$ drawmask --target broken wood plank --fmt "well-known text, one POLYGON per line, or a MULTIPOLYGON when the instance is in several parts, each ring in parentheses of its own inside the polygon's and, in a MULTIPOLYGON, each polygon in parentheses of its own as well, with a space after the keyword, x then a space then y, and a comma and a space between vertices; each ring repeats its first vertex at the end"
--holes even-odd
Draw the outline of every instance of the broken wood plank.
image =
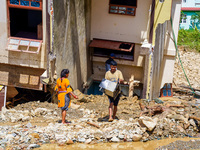
POLYGON ((101 127, 93 123, 89 122, 86 123, 90 125, 91 125, 97 128, 99 128, 101 127))
POLYGON ((129 97, 132 97, 133 96, 134 86, 134 75, 131 75, 131 78, 129 80, 129 97))
POLYGON ((172 104, 167 104, 166 107, 173 107, 184 108, 186 106, 182 105, 178 105, 172 104))
POLYGON ((194 119, 200 121, 200 118, 193 116, 189 116, 190 119, 194 119))

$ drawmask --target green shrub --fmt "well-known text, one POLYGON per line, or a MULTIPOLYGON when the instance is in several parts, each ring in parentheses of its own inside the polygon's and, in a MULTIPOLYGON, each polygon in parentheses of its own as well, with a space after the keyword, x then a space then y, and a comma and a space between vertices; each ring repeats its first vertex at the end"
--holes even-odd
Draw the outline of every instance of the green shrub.
POLYGON ((179 30, 178 39, 178 45, 181 46, 186 46, 192 49, 194 49, 200 52, 200 32, 195 26, 195 29, 191 29, 187 30, 181 29, 179 30))

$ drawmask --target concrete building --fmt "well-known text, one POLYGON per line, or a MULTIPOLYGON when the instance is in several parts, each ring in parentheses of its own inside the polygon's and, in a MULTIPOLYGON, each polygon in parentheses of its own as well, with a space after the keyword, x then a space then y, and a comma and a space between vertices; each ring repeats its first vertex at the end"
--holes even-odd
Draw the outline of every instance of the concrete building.
POLYGON ((180 28, 184 29, 188 29, 193 28, 196 26, 199 30, 200 29, 200 25, 196 19, 195 23, 194 20, 191 20, 192 15, 196 15, 196 12, 200 12, 200 0, 182 0, 182 7, 181 9, 183 13, 182 15, 182 19, 180 23, 180 28))
POLYGON ((73 75, 69 77, 72 84, 75 88, 84 88, 90 86, 91 81, 93 81, 93 86, 88 90, 92 93, 97 93, 99 82, 104 78, 105 72, 105 62, 111 53, 115 53, 118 65, 118 69, 121 70, 127 83, 124 87, 126 95, 130 94, 131 86, 130 88, 131 82, 138 81, 140 82, 139 86, 135 88, 134 93, 144 98, 150 98, 150 95, 154 95, 152 98, 159 96, 160 90, 164 85, 166 83, 172 83, 175 54, 176 54, 173 40, 177 40, 179 25, 181 6, 181 0, 138 0, 128 1, 120 0, 116 1, 108 0, 70 0, 62 2, 55 1, 54 4, 55 26, 54 51, 56 55, 56 62, 57 72, 59 73, 63 67, 70 68, 73 75), (174 28, 176 39, 173 39, 172 28, 174 28), (170 22, 171 17, 172 18, 172 27, 170 22))

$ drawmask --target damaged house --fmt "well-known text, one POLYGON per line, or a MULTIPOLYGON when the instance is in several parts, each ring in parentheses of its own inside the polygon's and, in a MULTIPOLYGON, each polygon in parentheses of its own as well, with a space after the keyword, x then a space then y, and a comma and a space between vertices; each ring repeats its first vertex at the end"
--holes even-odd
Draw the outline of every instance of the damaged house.
POLYGON ((172 83, 174 66, 176 51, 174 43, 177 39, 179 25, 181 6, 181 0, 71 0, 53 1, 54 14, 53 27, 51 31, 52 20, 49 1, 45 0, 2 0, 0 21, 1 25, 0 32, 0 84, 10 87, 19 87, 42 90, 41 77, 45 71, 46 77, 50 78, 49 82, 51 84, 56 70, 58 78, 60 71, 64 68, 68 68, 70 71, 69 81, 74 89, 79 89, 89 94, 99 94, 99 83, 104 78, 105 72, 105 62, 108 58, 111 52, 116 56, 115 60, 118 64, 118 69, 122 71, 125 79, 125 84, 121 86, 123 93, 127 96, 137 95, 141 98, 153 99, 160 95, 160 89, 167 83, 172 83), (173 30, 175 34, 175 40, 173 36, 173 30))
MULTIPOLYGON (((56 69, 58 74, 63 68, 69 68, 71 72, 69 77, 72 85, 74 88, 85 89, 87 94, 99 94, 99 89, 98 85, 105 75, 105 62, 111 53, 114 53, 116 57, 115 60, 118 64, 118 69, 121 70, 124 76, 126 83, 122 88, 123 93, 128 96, 137 95, 141 98, 148 98, 152 99, 158 97, 160 94, 160 90, 167 82, 168 84, 163 95, 166 95, 166 90, 170 91, 173 77, 173 73, 176 51, 174 43, 177 39, 181 7, 181 0, 66 0, 64 1, 54 1, 54 54, 56 54, 56 69), (173 30, 175 35, 175 40, 173 36, 173 30)), ((166 96, 172 96, 170 93, 166 96)))
POLYGON ((47 58, 48 51, 50 50, 50 14, 51 9, 49 9, 50 1, 42 0, 2 0, 0 7, 0 46, 0 85, 5 86, 1 91, 0 106, 5 105, 4 96, 8 98, 11 96, 14 96, 18 93, 14 87, 18 87, 26 89, 43 90, 43 85, 41 82, 41 77, 43 73, 47 70, 48 63, 47 58))

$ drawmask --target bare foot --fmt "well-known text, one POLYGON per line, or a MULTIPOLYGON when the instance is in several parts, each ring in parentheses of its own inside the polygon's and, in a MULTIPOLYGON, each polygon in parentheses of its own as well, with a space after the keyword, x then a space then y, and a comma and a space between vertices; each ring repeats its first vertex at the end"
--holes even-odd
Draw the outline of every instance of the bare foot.
POLYGON ((109 118, 108 122, 112 122, 113 120, 113 118, 109 118))

